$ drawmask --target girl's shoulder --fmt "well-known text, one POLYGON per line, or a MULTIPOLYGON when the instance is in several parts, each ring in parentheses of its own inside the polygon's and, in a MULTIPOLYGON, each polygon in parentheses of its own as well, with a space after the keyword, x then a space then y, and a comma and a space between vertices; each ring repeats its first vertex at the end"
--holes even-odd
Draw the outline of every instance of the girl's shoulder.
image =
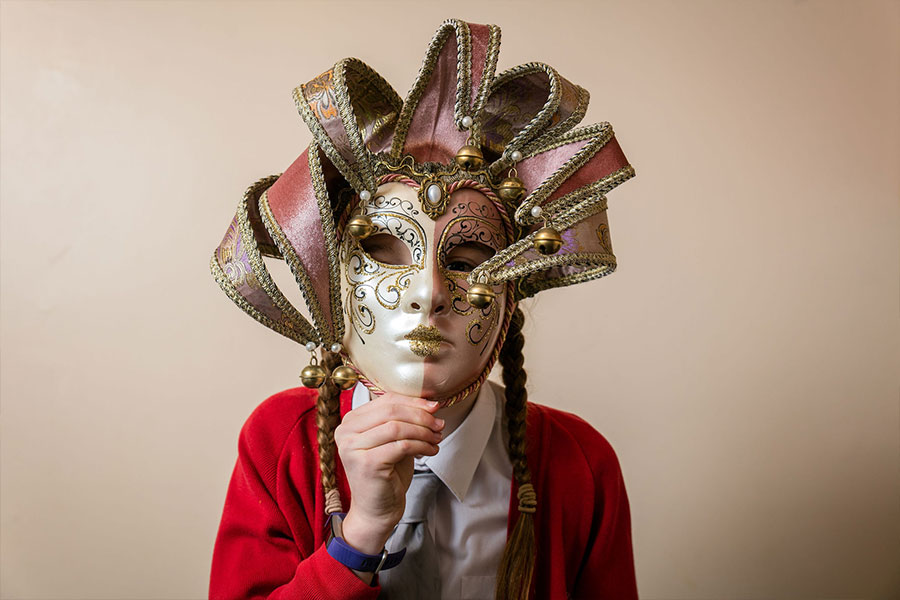
POLYGON ((528 402, 527 431, 529 449, 535 452, 535 459, 543 463, 559 465, 564 462, 568 468, 581 470, 586 475, 588 471, 594 478, 621 477, 620 465, 614 449, 607 439, 589 423, 575 414, 545 405, 528 402))
POLYGON ((241 430, 240 443, 245 445, 257 455, 278 456, 291 436, 297 434, 304 436, 308 435, 308 430, 315 425, 317 390, 303 387, 297 387, 278 392, 260 403, 247 419, 241 430))

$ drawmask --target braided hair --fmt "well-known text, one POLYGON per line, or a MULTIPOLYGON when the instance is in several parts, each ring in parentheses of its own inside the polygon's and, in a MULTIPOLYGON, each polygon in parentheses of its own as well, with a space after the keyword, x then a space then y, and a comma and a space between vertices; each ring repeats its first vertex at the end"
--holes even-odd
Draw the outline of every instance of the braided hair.
POLYGON ((503 552, 496 581, 495 596, 498 600, 525 600, 528 596, 534 571, 535 537, 533 516, 536 506, 536 498, 531 482, 531 476, 526 457, 526 426, 527 406, 526 375, 523 356, 524 336, 522 332, 525 317, 520 308, 516 307, 511 318, 510 326, 499 357, 503 369, 502 376, 505 387, 505 407, 507 426, 509 434, 508 452, 513 468, 513 475, 518 486, 519 516, 503 552))
MULTIPOLYGON (((340 390, 329 376, 319 389, 316 407, 317 440, 321 478, 326 503, 325 512, 329 514, 343 511, 336 480, 336 445, 334 439, 334 432, 339 422, 340 416, 340 390)), ((323 366, 329 375, 342 361, 339 354, 326 351, 323 354, 323 366)))

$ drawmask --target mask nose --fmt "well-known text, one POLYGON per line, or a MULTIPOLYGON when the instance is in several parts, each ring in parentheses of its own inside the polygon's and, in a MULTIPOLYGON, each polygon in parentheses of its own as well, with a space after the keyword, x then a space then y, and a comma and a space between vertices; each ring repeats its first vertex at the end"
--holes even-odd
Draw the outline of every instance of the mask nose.
POLYGON ((449 312, 449 295, 446 284, 430 269, 422 269, 410 277, 410 284, 404 294, 402 305, 403 310, 408 313, 423 313, 441 315, 449 312))
POLYGON ((425 307, 430 308, 433 284, 428 269, 423 269, 415 271, 410 277, 409 285, 403 295, 402 306, 404 312, 411 313, 422 313, 425 307))

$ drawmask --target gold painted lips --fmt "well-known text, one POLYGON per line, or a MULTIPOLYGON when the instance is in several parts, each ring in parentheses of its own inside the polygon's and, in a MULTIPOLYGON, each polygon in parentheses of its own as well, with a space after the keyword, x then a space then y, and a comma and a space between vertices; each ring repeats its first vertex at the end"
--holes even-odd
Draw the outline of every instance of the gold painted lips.
POLYGON ((410 347, 413 353, 421 357, 429 357, 435 355, 439 350, 441 344, 445 339, 437 328, 433 326, 429 326, 419 325, 403 337, 410 342, 410 347))

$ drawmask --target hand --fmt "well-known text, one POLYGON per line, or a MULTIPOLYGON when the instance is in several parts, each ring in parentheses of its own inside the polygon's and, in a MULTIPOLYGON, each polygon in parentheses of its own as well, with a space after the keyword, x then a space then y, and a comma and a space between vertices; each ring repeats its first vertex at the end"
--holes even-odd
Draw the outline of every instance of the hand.
POLYGON ((437 454, 444 421, 432 415, 438 408, 438 403, 388 392, 349 412, 335 431, 335 440, 351 491, 351 505, 342 525, 344 540, 356 549, 369 554, 380 553, 392 531, 402 516, 405 508, 405 496, 412 480, 414 456, 437 454))

